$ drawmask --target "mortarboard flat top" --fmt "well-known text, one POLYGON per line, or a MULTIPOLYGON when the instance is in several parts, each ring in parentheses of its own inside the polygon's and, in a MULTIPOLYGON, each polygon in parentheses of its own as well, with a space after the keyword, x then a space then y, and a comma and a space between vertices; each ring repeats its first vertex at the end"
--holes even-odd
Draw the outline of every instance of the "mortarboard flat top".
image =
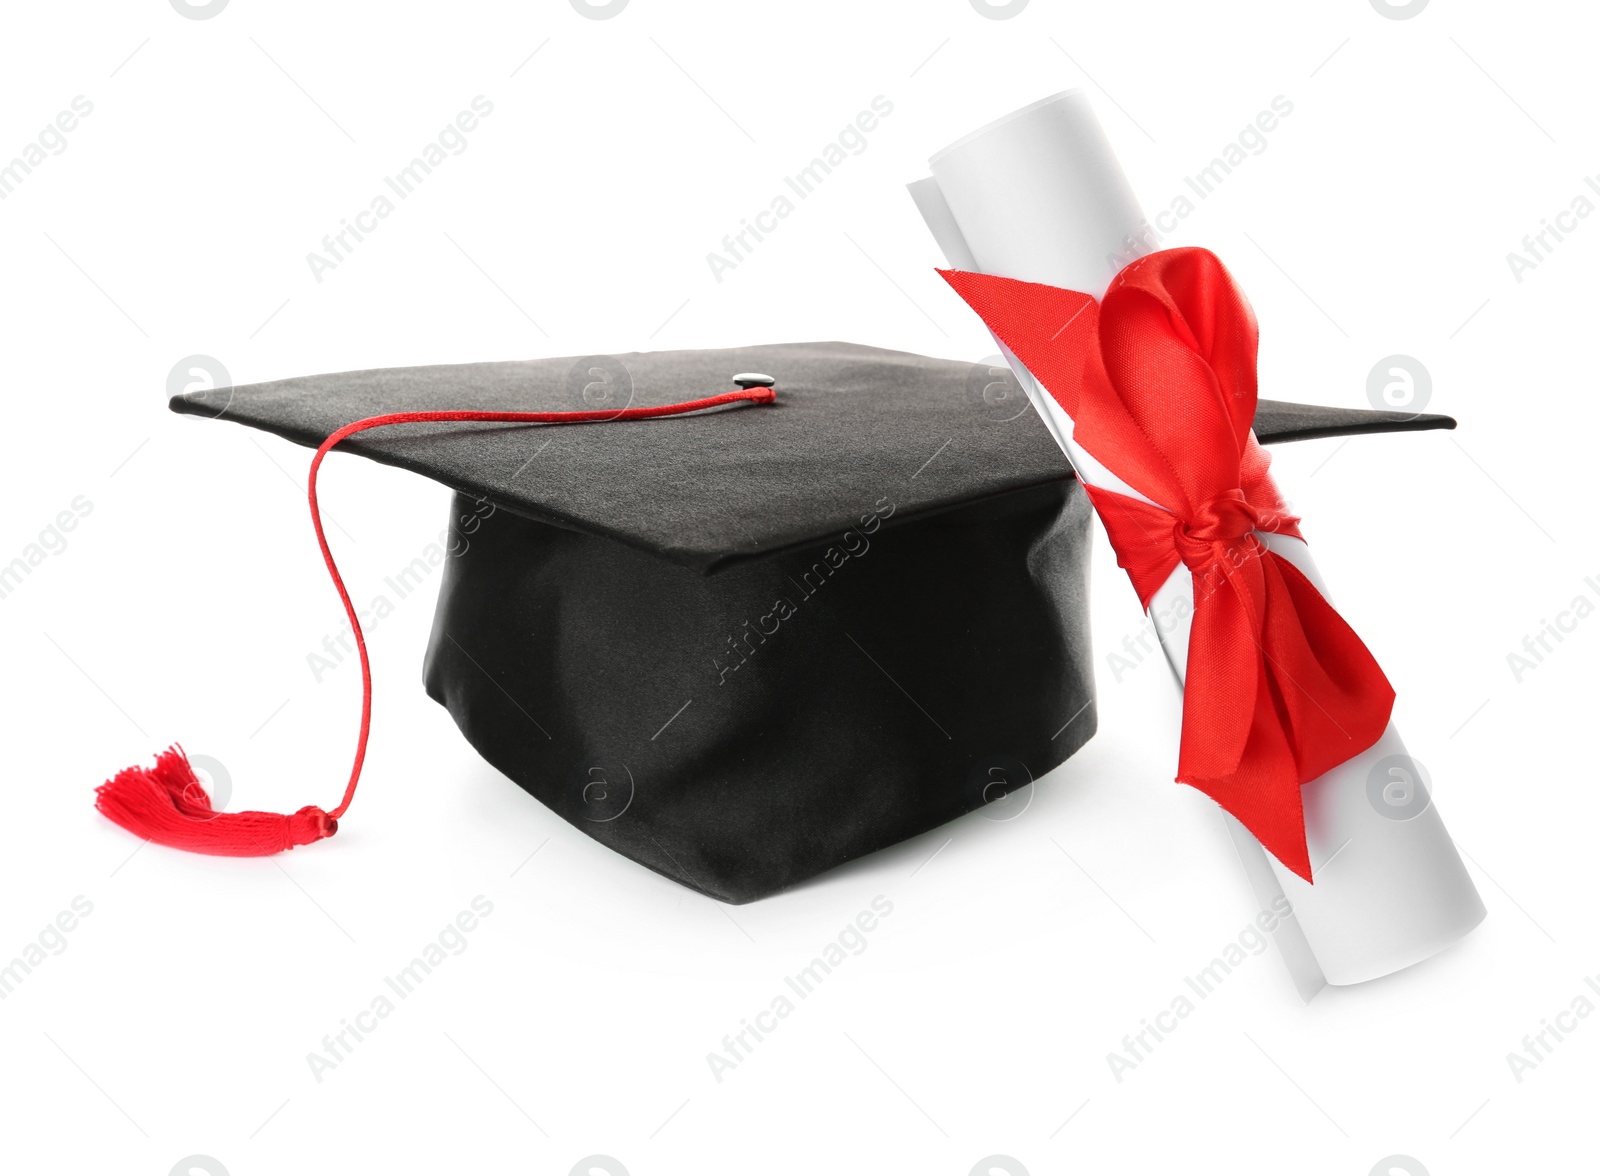
MULTIPOLYGON (((1007 371, 838 341, 357 371, 194 392, 172 398, 173 411, 245 423, 312 447, 350 421, 387 412, 432 410, 573 411, 668 403, 725 391, 736 373, 759 371, 777 379, 778 403, 755 412, 740 408, 664 421, 622 421, 548 429, 512 425, 409 425, 360 434, 339 448, 416 472, 526 517, 612 539, 705 572, 737 560, 797 547, 854 525, 861 510, 892 488, 900 522, 991 496, 1072 477, 1070 467, 1007 371)), ((1262 443, 1357 433, 1453 427, 1448 417, 1310 406, 1262 400, 1255 418, 1262 443)))

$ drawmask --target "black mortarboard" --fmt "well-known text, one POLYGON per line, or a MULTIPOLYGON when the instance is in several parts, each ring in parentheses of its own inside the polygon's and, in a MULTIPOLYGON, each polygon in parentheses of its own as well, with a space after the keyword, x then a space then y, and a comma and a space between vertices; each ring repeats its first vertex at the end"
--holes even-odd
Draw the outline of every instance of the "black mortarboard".
MULTIPOLYGON (((687 886, 728 902, 748 902, 953 819, 1053 769, 1096 730, 1086 605, 1088 503, 1058 448, 1006 369, 839 342, 376 370, 301 378, 175 396, 173 410, 245 423, 313 447, 358 419, 405 410, 603 411, 676 402, 728 390, 743 373, 767 373, 776 383, 776 402, 658 420, 618 420, 553 428, 487 424, 408 424, 358 434, 338 447, 424 474, 453 488, 454 552, 442 581, 424 681, 486 760, 594 839, 687 886)), ((1254 427, 1261 442, 1453 425, 1449 418, 1260 401, 1254 427)))

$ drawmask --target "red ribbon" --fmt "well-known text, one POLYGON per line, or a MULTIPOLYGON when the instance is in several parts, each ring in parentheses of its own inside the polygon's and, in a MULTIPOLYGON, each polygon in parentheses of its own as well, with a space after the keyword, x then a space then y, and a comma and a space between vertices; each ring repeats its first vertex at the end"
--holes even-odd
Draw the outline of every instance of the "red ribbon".
POLYGON ((1284 865, 1311 881, 1300 787, 1376 743, 1388 724, 1395 692, 1366 646, 1299 569, 1264 545, 1258 533, 1301 536, 1268 473, 1269 458, 1251 433, 1257 399, 1257 324, 1249 305, 1220 260, 1204 249, 1186 248, 1154 252, 1119 271, 1100 303, 1084 293, 968 272, 939 271, 1072 418, 1076 443, 1156 506, 1119 493, 1086 487, 1144 607, 1181 562, 1193 575, 1195 602, 1187 664, 1177 781, 1197 787, 1240 820, 1284 865))

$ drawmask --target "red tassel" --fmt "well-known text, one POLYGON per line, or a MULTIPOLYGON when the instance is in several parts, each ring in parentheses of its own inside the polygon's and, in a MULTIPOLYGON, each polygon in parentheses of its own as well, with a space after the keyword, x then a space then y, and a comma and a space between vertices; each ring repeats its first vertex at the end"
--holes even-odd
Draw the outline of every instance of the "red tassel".
POLYGON ((169 847, 222 856, 266 856, 334 835, 339 823, 317 806, 308 806, 291 815, 262 812, 217 812, 181 747, 175 746, 157 755, 153 769, 137 766, 125 769, 96 789, 96 807, 102 814, 136 835, 169 847))
POLYGON ((757 387, 669 405, 631 407, 618 411, 527 412, 437 411, 384 414, 355 421, 329 435, 313 455, 308 476, 308 500, 315 534, 327 569, 343 605, 356 642, 362 677, 363 701, 355 757, 342 800, 331 812, 309 805, 290 815, 261 812, 228 813, 216 811, 180 746, 158 754, 154 768, 130 767, 97 788, 96 808, 109 819, 138 836, 174 848, 221 856, 265 856, 333 836, 354 795, 362 770, 370 728, 372 685, 368 652, 356 610, 338 570, 322 526, 316 480, 324 457, 345 438, 369 429, 401 424, 450 422, 559 425, 650 419, 724 407, 737 403, 772 404, 776 394, 770 387, 757 387))

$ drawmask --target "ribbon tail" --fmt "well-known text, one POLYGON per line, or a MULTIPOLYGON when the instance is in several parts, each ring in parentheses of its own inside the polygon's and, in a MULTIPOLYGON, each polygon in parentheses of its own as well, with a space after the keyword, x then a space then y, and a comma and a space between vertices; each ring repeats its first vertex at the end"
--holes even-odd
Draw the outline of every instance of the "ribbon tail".
POLYGON ((1281 699, 1284 727, 1291 742, 1299 781, 1308 783, 1371 747, 1388 727, 1396 691, 1365 644, 1308 579, 1290 562, 1273 553, 1265 563, 1268 597, 1264 645, 1268 658, 1267 670, 1281 699))
POLYGON ((1235 817, 1284 865, 1310 882, 1310 869, 1297 760, 1284 722, 1285 708, 1273 666, 1268 620, 1273 615, 1275 590, 1282 592, 1259 543, 1223 548, 1209 567, 1194 571, 1196 609, 1190 642, 1178 780, 1204 792, 1235 817))
MULTIPOLYGON (((1180 781, 1199 788, 1230 812, 1284 865, 1308 882, 1312 881, 1301 788, 1374 744, 1387 726, 1395 697, 1392 686, 1358 636, 1297 568, 1270 551, 1259 561, 1261 626, 1256 657, 1259 674, 1249 733, 1235 770, 1216 776, 1180 774, 1180 781)), ((1186 694, 1184 749, 1189 748, 1190 717, 1186 694)), ((1191 644, 1191 662, 1200 652, 1191 644)))
POLYGON ((1295 781, 1295 763, 1270 696, 1272 692, 1263 669, 1245 757, 1235 772, 1224 778, 1207 779, 1179 777, 1179 781, 1199 789, 1237 819, 1283 865, 1309 883, 1313 880, 1305 829, 1301 787, 1295 781))
POLYGON ((1258 740, 1264 694, 1261 665, 1260 638, 1263 591, 1259 559, 1252 555, 1234 566, 1236 547, 1227 547, 1205 568, 1191 567, 1195 605, 1187 655, 1178 779, 1216 780, 1231 776, 1239 770, 1253 740, 1258 740))

